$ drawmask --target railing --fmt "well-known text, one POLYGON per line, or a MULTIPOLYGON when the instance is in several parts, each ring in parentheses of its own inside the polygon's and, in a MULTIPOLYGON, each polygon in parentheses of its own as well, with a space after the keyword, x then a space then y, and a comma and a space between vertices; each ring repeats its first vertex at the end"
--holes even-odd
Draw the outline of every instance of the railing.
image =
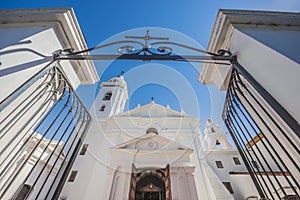
POLYGON ((226 98, 223 114, 223 118, 228 130, 232 137, 240 153, 261 198, 270 199, 280 199, 284 198, 288 199, 289 195, 300 199, 300 189, 299 185, 300 181, 299 155, 299 127, 280 105, 248 74, 242 66, 233 61, 233 68, 226 98))
POLYGON ((58 62, 54 61, 40 71, 16 90, 4 100, 0 104, 0 199, 34 199, 58 199, 61 190, 66 179, 80 147, 83 139, 91 121, 90 115, 72 88, 67 78, 59 66, 58 62))

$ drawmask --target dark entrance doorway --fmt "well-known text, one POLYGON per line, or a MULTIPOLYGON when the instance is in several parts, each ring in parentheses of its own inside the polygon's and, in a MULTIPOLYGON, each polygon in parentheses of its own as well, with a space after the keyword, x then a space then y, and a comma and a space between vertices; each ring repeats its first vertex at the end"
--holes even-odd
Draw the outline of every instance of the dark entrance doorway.
POLYGON ((146 175, 137 181, 136 191, 135 196, 135 200, 164 200, 166 199, 165 184, 164 180, 162 178, 151 173, 152 174, 146 175))
POLYGON ((133 163, 132 168, 131 179, 130 183, 129 194, 129 200, 172 200, 171 190, 170 173, 170 168, 167 164, 166 168, 156 169, 136 169, 133 163))

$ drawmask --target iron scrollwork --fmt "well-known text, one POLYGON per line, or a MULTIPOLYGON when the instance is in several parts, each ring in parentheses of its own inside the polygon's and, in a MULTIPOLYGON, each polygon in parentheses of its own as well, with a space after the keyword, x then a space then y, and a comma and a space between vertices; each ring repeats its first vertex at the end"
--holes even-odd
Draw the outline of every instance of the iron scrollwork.
POLYGON ((173 49, 169 47, 163 46, 156 48, 152 48, 144 47, 141 49, 136 49, 132 46, 123 46, 118 48, 118 53, 120 53, 122 55, 126 54, 129 55, 148 55, 167 56, 171 55, 173 51, 173 49))
POLYGON ((220 50, 216 53, 209 52, 204 50, 187 45, 174 42, 170 41, 168 37, 152 37, 149 33, 148 29, 145 36, 125 36, 126 40, 122 40, 108 43, 104 44, 91 48, 76 52, 71 50, 56 51, 53 55, 55 60, 82 60, 86 59, 93 60, 109 60, 114 59, 153 60, 166 60, 189 61, 198 61, 203 62, 208 61, 217 64, 229 64, 227 63, 218 63, 213 61, 219 60, 228 61, 232 60, 232 55, 229 51, 225 50, 220 50), (113 46, 116 45, 123 45, 117 48, 118 54, 108 55, 87 55, 86 53, 97 49, 101 49, 107 47, 113 46), (178 55, 174 53, 174 47, 177 47, 198 53, 203 53, 204 55, 178 55), (145 41, 143 42, 137 41, 137 39, 141 39, 145 41), (159 40, 154 42, 150 43, 150 40, 159 40))

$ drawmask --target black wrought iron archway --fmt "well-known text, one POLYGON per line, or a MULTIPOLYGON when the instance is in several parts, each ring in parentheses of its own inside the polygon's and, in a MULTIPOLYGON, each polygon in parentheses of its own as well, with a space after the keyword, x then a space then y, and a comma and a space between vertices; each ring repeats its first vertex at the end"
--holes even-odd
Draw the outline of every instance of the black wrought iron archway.
POLYGON ((144 40, 144 43, 136 40, 123 40, 112 42, 83 50, 79 51, 74 51, 74 49, 56 50, 58 51, 53 52, 53 60, 61 61, 64 60, 141 60, 145 61, 158 60, 183 61, 188 62, 198 62, 218 64, 231 65, 227 62, 220 62, 223 61, 232 61, 234 57, 233 57, 229 51, 224 50, 220 50, 216 53, 206 51, 190 46, 174 42, 168 41, 170 39, 166 37, 153 37, 149 35, 149 30, 147 30, 147 34, 144 36, 125 36, 125 38, 136 39, 140 39, 144 40), (117 48, 117 54, 105 54, 91 55, 87 53, 95 50, 122 44, 128 44, 117 48), (170 45, 193 51, 198 53, 202 53, 206 55, 176 55, 170 45), (139 49, 135 49, 133 45, 138 45, 141 47, 139 49), (150 40, 164 40, 160 41, 150 43, 150 40))

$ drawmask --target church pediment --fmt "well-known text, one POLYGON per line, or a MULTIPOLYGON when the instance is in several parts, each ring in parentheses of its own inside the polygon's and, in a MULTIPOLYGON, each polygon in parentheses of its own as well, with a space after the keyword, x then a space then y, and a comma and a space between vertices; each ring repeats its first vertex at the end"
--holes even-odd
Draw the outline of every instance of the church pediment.
POLYGON ((117 117, 137 117, 154 118, 173 117, 190 117, 190 116, 183 112, 179 112, 171 109, 171 108, 160 105, 153 102, 150 103, 136 108, 123 113, 117 115, 117 117))
POLYGON ((113 149, 119 149, 134 150, 138 149, 139 150, 143 150, 147 151, 147 150, 151 151, 155 150, 170 151, 174 151, 183 150, 181 151, 191 150, 191 149, 169 139, 153 133, 150 133, 138 138, 136 138, 131 140, 113 147, 113 149))

